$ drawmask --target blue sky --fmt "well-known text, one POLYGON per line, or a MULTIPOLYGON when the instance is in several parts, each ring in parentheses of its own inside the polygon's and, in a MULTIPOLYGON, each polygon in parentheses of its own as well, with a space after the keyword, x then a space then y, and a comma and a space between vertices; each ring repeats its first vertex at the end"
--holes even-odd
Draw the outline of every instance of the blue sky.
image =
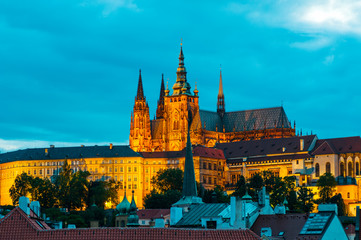
POLYGON ((201 109, 216 110, 220 63, 222 68, 226 110, 231 111, 271 107, 283 105, 290 121, 296 120, 297 128, 305 133, 315 132, 319 138, 342 137, 360 135, 361 73, 360 69, 361 49, 361 3, 357 1, 306 0, 218 1, 160 1, 132 0, 54 0, 24 1, 0 1, 0 98, 2 105, 0 123, 0 151, 32 147, 45 147, 52 143, 58 146, 68 146, 102 144, 128 144, 130 118, 137 86, 138 70, 142 69, 144 92, 154 117, 162 72, 171 87, 175 81, 181 37, 189 80, 193 90, 196 81, 199 92, 201 109))

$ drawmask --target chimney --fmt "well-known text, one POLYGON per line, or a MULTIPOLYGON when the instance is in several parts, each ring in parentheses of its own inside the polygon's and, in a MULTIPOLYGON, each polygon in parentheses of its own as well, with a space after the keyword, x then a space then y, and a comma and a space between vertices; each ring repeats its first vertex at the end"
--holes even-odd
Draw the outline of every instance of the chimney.
POLYGON ((111 142, 109 147, 111 151, 113 148, 113 144, 111 142))
POLYGON ((50 148, 54 148, 56 146, 54 145, 50 145, 50 148))
POLYGON ((28 217, 30 214, 30 203, 29 198, 25 197, 26 196, 21 196, 19 199, 19 207, 28 217))
POLYGON ((38 217, 40 218, 40 205, 39 201, 32 201, 30 205, 30 208, 37 216, 38 217))
POLYGON ((45 156, 48 156, 49 155, 48 150, 49 149, 45 148, 45 156))
POLYGON ((300 139, 300 151, 303 151, 304 149, 304 139, 300 139))

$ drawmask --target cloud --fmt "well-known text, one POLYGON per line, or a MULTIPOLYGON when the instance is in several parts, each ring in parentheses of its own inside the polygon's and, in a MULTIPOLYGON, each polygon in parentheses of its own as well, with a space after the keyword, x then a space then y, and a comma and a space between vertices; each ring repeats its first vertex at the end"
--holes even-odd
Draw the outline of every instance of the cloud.
POLYGON ((330 55, 326 57, 323 63, 326 65, 332 64, 334 60, 334 55, 330 55))

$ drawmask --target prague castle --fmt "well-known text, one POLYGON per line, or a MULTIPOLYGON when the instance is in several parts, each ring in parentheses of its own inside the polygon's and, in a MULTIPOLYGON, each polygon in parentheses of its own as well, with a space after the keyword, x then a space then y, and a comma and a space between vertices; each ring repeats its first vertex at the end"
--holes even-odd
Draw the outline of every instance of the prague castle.
POLYGON ((119 191, 119 198, 126 192, 129 197, 133 191, 137 207, 143 207, 143 198, 152 190, 151 179, 160 169, 173 168, 184 169, 188 128, 193 146, 193 159, 196 181, 200 183, 207 189, 213 189, 217 184, 231 190, 241 175, 248 178, 261 171, 267 170, 280 177, 295 176, 297 186, 308 186, 317 195, 317 188, 315 184, 321 175, 327 172, 332 173, 337 179, 336 191, 341 194, 348 207, 349 214, 354 216, 356 207, 361 205, 361 137, 350 137, 331 139, 319 139, 316 135, 302 136, 295 136, 295 124, 293 128, 282 107, 231 112, 227 112, 225 106, 225 97, 222 87, 222 74, 220 74, 218 99, 216 111, 212 112, 199 109, 199 92, 196 86, 192 93, 184 63, 184 55, 181 47, 176 81, 171 92, 162 79, 155 120, 150 120, 149 109, 143 89, 142 77, 140 72, 133 111, 131 115, 129 146, 89 146, 57 147, 52 145, 48 148, 25 149, 0 154, 0 205, 12 204, 9 191, 17 175, 23 172, 39 177, 48 178, 57 174, 65 160, 69 162, 73 171, 86 170, 90 172, 89 181, 113 179, 122 183, 127 189, 119 191))
POLYGON ((222 85, 222 72, 220 74, 218 100, 216 113, 199 109, 199 92, 196 87, 191 93, 191 87, 187 79, 187 74, 184 62, 184 54, 181 46, 179 57, 179 65, 177 71, 177 77, 171 92, 168 87, 164 88, 164 81, 162 76, 160 91, 160 96, 157 104, 156 119, 150 121, 149 107, 144 94, 142 80, 141 71, 139 75, 138 88, 133 111, 131 117, 131 122, 129 142, 131 148, 137 152, 168 151, 179 151, 185 148, 188 125, 190 129, 192 144, 199 144, 209 147, 213 147, 217 143, 222 143, 248 140, 291 137, 295 135, 295 125, 293 129, 282 107, 230 112, 226 112, 225 105, 225 98, 222 85))

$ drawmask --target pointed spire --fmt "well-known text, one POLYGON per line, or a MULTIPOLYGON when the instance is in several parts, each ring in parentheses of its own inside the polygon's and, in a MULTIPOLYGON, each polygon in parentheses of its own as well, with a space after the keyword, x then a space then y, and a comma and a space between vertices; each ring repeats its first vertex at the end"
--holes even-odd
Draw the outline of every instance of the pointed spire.
POLYGON ((129 213, 127 224, 128 227, 138 227, 139 225, 139 218, 137 214, 137 208, 134 197, 134 189, 132 192, 132 200, 130 204, 130 208, 129 213))
POLYGON ((164 98, 165 94, 164 83, 164 75, 162 74, 161 86, 160 91, 160 96, 158 102, 157 110, 156 113, 156 117, 157 119, 162 118, 163 118, 164 108, 164 98))
POLYGON ((225 104, 223 91, 222 74, 221 70, 220 69, 220 74, 219 89, 217 105, 217 113, 222 117, 224 116, 225 112, 225 104))
POLYGON ((143 89, 142 79, 141 74, 141 70, 139 70, 139 75, 138 86, 136 100, 145 100, 143 89))
POLYGON ((189 127, 188 128, 187 140, 186 151, 185 162, 184 169, 184 173, 183 188, 182 195, 186 197, 188 196, 192 196, 197 197, 197 190, 195 177, 194 166, 192 150, 192 146, 190 138, 190 134, 189 127))

